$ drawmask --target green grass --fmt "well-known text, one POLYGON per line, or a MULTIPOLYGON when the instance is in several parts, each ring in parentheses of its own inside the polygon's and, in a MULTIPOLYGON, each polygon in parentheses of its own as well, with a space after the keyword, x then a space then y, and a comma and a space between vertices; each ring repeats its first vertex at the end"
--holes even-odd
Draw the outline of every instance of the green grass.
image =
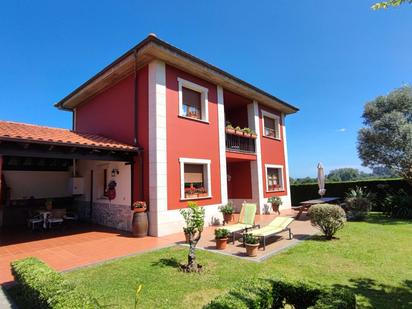
POLYGON ((360 308, 406 308, 412 306, 412 225, 410 221, 391 220, 377 214, 372 214, 366 222, 351 222, 337 235, 339 239, 327 242, 316 238, 308 240, 261 263, 256 263, 218 254, 198 250, 198 261, 204 265, 205 271, 201 274, 190 274, 182 273, 177 270, 177 264, 186 260, 187 248, 173 247, 152 252, 66 273, 67 277, 82 289, 96 297, 100 303, 110 308, 133 308, 135 288, 139 283, 144 284, 140 295, 139 308, 198 308, 231 287, 235 286, 241 280, 255 276, 259 277, 286 278, 312 281, 330 286, 345 286, 356 294, 360 308))

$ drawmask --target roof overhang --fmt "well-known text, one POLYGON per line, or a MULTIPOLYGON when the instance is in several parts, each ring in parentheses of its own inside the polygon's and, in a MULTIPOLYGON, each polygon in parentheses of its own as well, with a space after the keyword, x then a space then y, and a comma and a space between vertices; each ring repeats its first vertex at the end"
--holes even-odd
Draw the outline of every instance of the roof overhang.
POLYGON ((161 60, 177 68, 215 84, 220 85, 225 89, 250 99, 255 100, 264 105, 278 110, 285 114, 289 114, 297 112, 298 108, 218 68, 175 47, 159 39, 153 35, 149 35, 148 37, 75 90, 56 104, 55 106, 64 110, 72 110, 88 99, 103 91, 115 83, 132 73, 136 68, 139 69, 155 59, 161 60))

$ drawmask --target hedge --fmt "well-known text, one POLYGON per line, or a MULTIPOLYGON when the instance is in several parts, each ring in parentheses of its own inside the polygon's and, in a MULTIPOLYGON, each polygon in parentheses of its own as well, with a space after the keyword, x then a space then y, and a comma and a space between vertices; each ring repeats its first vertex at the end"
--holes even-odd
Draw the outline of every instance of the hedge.
MULTIPOLYGON (((395 193, 401 189, 411 195, 412 195, 412 187, 404 179, 376 179, 374 180, 350 181, 346 182, 326 183, 325 187, 326 189, 326 196, 335 197, 340 197, 343 199, 348 191, 357 187, 366 187, 367 191, 376 195, 376 202, 372 210, 379 211, 383 210, 380 202, 386 197, 388 193, 395 193)), ((318 185, 316 184, 308 184, 290 185, 291 193, 292 205, 299 205, 300 202, 312 199, 319 198, 318 191, 318 185)))
POLYGON ((349 309, 356 308, 356 299, 354 294, 345 289, 331 289, 309 283, 289 281, 265 279, 256 279, 248 281, 244 281, 239 285, 223 295, 219 296, 203 307, 205 309, 243 309, 284 308, 286 303, 298 309, 302 308, 323 309, 349 309))
POLYGON ((43 262, 36 258, 30 257, 24 259, 15 261, 11 263, 12 271, 14 277, 17 284, 16 289, 17 303, 23 308, 32 308, 47 309, 45 308, 62 309, 70 308, 77 309, 86 309, 99 308, 97 301, 90 296, 82 294, 66 281, 62 275, 54 271, 43 262))

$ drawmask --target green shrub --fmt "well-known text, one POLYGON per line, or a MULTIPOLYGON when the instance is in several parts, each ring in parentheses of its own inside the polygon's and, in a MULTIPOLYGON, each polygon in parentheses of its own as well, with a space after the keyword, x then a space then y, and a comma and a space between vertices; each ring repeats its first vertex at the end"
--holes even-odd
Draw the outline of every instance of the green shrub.
POLYGON ((280 205, 278 206, 282 205, 282 201, 280 197, 276 196, 272 197, 271 196, 268 200, 268 203, 274 204, 276 205, 280 205))
POLYGON ((371 210, 372 206, 373 195, 366 190, 356 185, 356 189, 352 189, 346 194, 346 198, 345 200, 347 209, 349 213, 350 218, 356 220, 363 220, 367 215, 370 210, 371 210))
POLYGON ((278 280, 260 279, 256 279, 249 281, 245 281, 231 290, 227 293, 216 298, 207 305, 202 308, 207 309, 241 309, 252 308, 256 309, 265 308, 287 308, 289 307, 299 309, 303 308, 322 309, 352 309, 356 308, 356 299, 354 294, 345 289, 331 289, 310 283, 278 280))
POLYGON ((333 235, 340 229, 343 228, 344 224, 346 221, 346 215, 344 211, 341 207, 337 205, 327 204, 318 204, 310 207, 308 214, 310 218, 312 224, 320 229, 328 240, 332 239, 333 235))
POLYGON ((62 309, 68 308, 79 309, 99 308, 97 301, 87 295, 83 295, 67 282, 60 273, 55 272, 44 263, 36 258, 31 257, 11 262, 12 272, 16 282, 18 291, 17 294, 19 298, 17 301, 22 308, 37 308, 41 309, 45 308, 62 309))
POLYGON ((219 211, 223 214, 233 214, 234 210, 233 203, 232 201, 228 201, 228 203, 219 207, 219 211))
POLYGON ((395 218, 406 219, 412 219, 412 195, 408 195, 404 190, 399 190, 397 193, 388 195, 384 201, 385 208, 385 212, 389 215, 395 218))
POLYGON ((221 228, 216 228, 214 232, 216 240, 217 239, 221 239, 226 238, 228 237, 230 233, 227 229, 221 228))

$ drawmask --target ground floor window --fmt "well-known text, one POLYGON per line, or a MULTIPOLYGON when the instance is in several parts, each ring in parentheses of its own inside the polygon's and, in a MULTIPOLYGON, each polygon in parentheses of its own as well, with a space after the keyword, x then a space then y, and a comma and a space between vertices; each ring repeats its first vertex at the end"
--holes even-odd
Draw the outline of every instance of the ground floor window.
POLYGON ((194 199, 198 198, 211 197, 211 188, 210 165, 210 160, 198 159, 180 158, 181 180, 181 199, 194 199))
POLYGON ((266 173, 266 188, 267 192, 271 192, 282 191, 284 190, 283 171, 283 166, 277 165, 271 165, 267 164, 265 165, 266 173))

